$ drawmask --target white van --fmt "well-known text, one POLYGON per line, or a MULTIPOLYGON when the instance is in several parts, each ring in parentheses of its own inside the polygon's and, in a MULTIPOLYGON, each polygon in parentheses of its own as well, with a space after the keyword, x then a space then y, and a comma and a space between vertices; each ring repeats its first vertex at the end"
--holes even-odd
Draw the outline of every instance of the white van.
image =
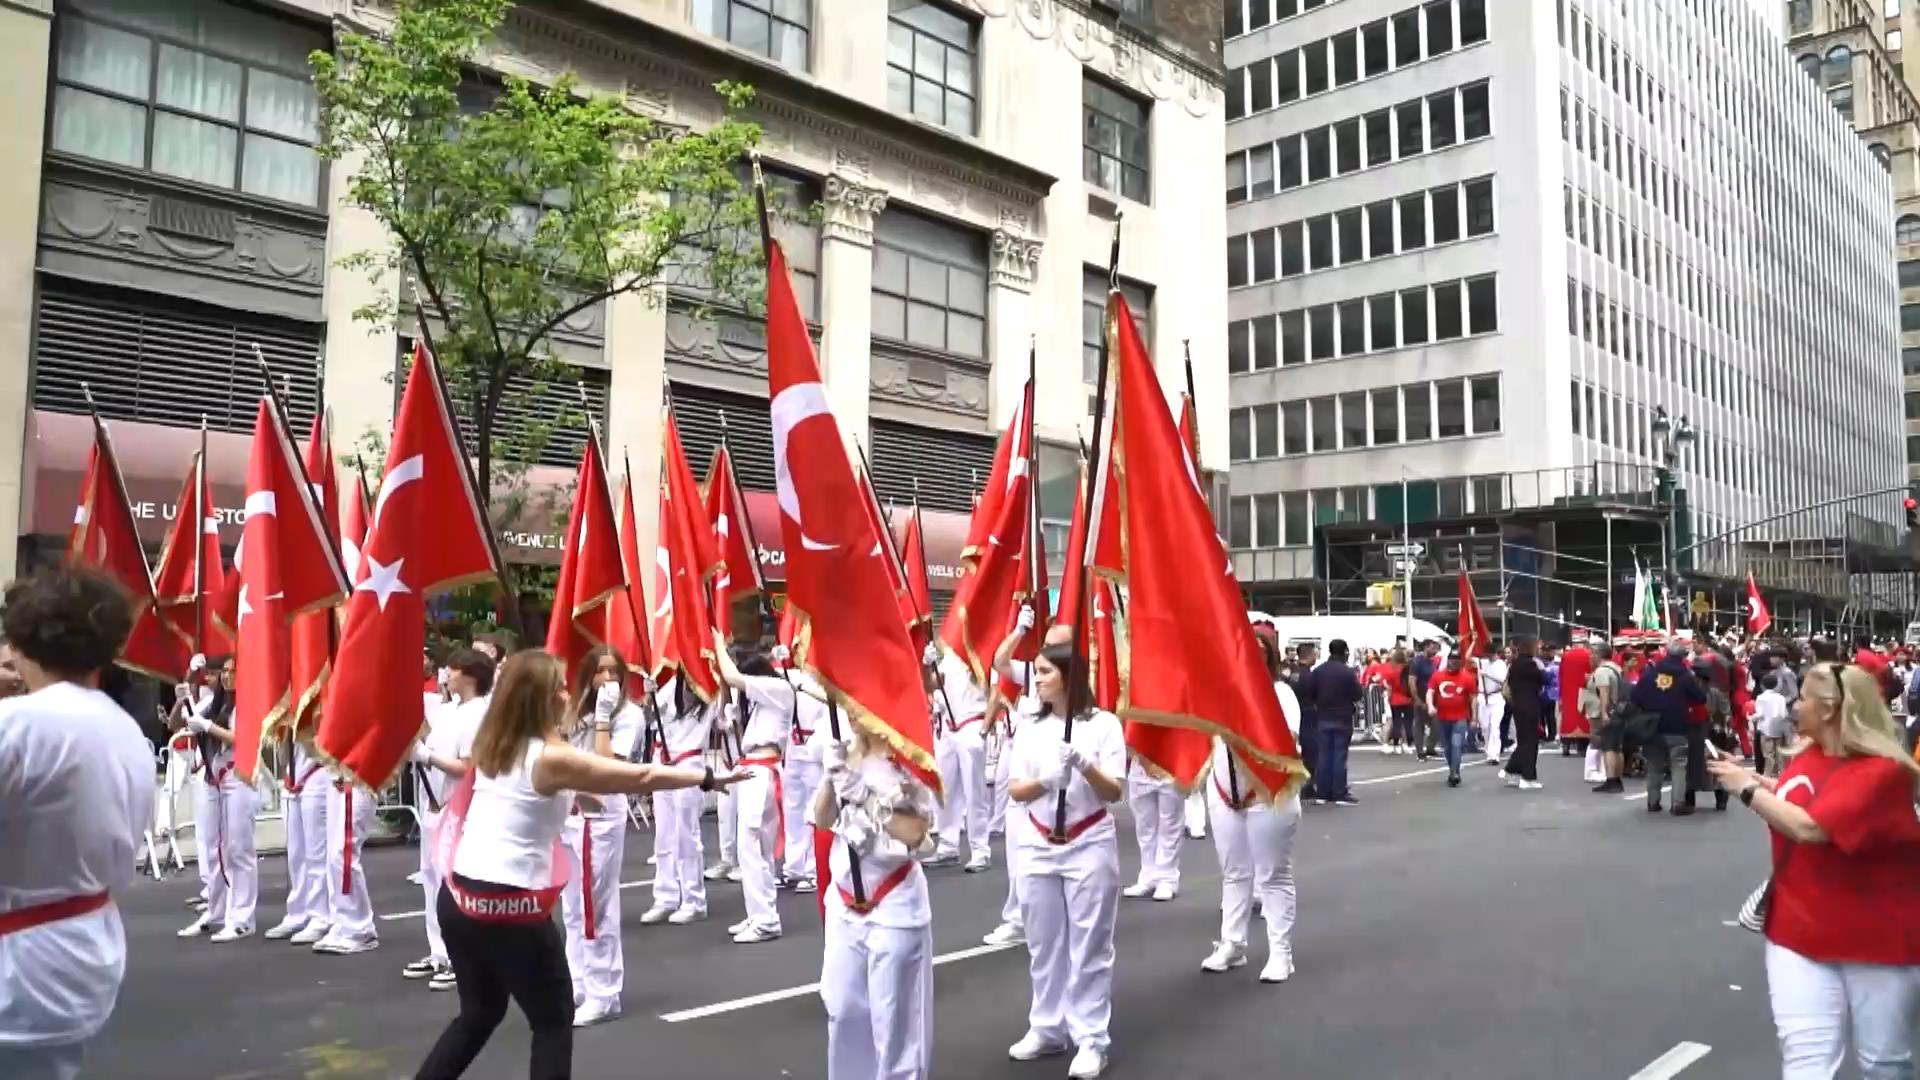
POLYGON ((1250 622, 1271 624, 1282 646, 1295 646, 1310 643, 1316 646, 1324 657, 1328 642, 1337 639, 1345 640, 1353 654, 1357 655, 1363 648, 1388 652, 1397 645, 1432 640, 1442 642, 1442 654, 1452 651, 1453 637, 1434 623, 1418 619, 1412 620, 1412 641, 1406 641, 1408 622, 1404 615, 1271 616, 1261 612, 1249 612, 1250 622))

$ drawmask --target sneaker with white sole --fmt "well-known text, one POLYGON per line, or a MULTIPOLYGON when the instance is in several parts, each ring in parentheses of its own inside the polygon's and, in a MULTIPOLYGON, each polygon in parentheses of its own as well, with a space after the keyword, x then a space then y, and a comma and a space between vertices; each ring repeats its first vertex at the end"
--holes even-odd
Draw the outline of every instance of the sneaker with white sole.
POLYGON ((656 905, 647 909, 639 918, 639 922, 643 925, 655 925, 665 922, 673 914, 674 909, 661 905, 656 905))
POLYGON ((730 883, 739 884, 743 879, 743 873, 739 868, 735 867, 727 870, 723 879, 730 883))
POLYGON ((953 850, 937 850, 921 860, 923 866, 932 867, 956 864, 960 861, 957 848, 953 850))
POLYGON ((1070 1080, 1093 1080, 1103 1074, 1108 1064, 1107 1055, 1103 1049, 1089 1045, 1080 1047, 1072 1060, 1067 1074, 1070 1080))
POLYGON ((1177 886, 1163 882, 1156 887, 1152 894, 1152 899, 1157 902, 1168 902, 1174 900, 1178 894, 1177 886))
POLYGON ((752 944, 769 942, 779 939, 782 935, 781 929, 749 926, 734 934, 732 940, 737 944, 752 944))
POLYGON ((1026 939, 1023 927, 1010 923, 1004 922, 983 937, 983 942, 988 945, 1001 946, 1024 943, 1026 939))
POLYGON ((1293 966, 1290 956, 1282 954, 1271 956, 1261 972, 1259 978, 1259 982, 1276 984, 1287 982, 1293 972, 1293 966))
POLYGON ((1152 895, 1155 887, 1152 883, 1144 882, 1138 882, 1124 888, 1122 892, 1123 897, 1131 899, 1139 899, 1146 898, 1152 895))
POLYGON ((216 944, 233 942, 253 935, 255 931, 252 925, 226 927, 210 936, 209 941, 216 944))
POLYGON ((1521 790, 1530 791, 1534 791, 1543 789, 1544 785, 1537 781, 1521 779, 1517 786, 1521 790))
POLYGON ((991 868, 991 857, 983 855, 969 860, 963 868, 964 872, 971 874, 984 872, 991 868))
POLYGON ((403 967, 402 972, 403 978, 414 980, 432 977, 439 969, 439 964, 431 957, 426 957, 409 963, 403 967))
POLYGON ((1215 943, 1215 949, 1202 961, 1202 971, 1222 973, 1247 964, 1244 945, 1229 941, 1220 941, 1215 943))
POLYGON ((435 992, 442 992, 456 990, 457 985, 456 977, 450 964, 437 969, 428 982, 428 990, 435 992))
POLYGON ((208 899, 203 895, 196 895, 187 899, 184 906, 190 910, 205 912, 208 906, 208 899))
POLYGON ((810 878, 803 878, 795 881, 793 887, 793 891, 798 894, 812 894, 817 892, 817 884, 815 880, 810 878))
POLYGON ((210 930, 213 925, 207 915, 203 914, 198 918, 177 932, 176 936, 184 939, 198 937, 210 930))
MULTIPOLYGON (((730 879, 730 875, 737 872, 736 868, 726 863, 720 863, 707 869, 703 874, 704 879, 710 881, 718 881, 724 879, 730 879)), ((732 881, 738 878, 731 878, 732 881)))
POLYGON ((312 945, 323 940, 329 935, 330 929, 329 925, 318 923, 309 923, 304 929, 287 939, 290 944, 297 945, 312 945))
POLYGON ((573 1022, 573 1027, 587 1027, 619 1017, 621 1010, 617 1003, 603 1001, 588 1001, 585 1005, 576 1010, 573 1022))
POLYGON ((674 912, 668 919, 669 923, 675 925, 687 925, 707 918, 707 912, 703 909, 683 907, 674 912))
POLYGON ((267 930, 261 935, 268 940, 282 940, 290 938, 302 930, 306 925, 305 921, 284 920, 267 930))
POLYGON ((1030 1031, 1008 1049, 1008 1058, 1018 1061, 1031 1061, 1050 1056, 1055 1056, 1066 1053, 1071 1047, 1065 1044, 1057 1044, 1050 1042, 1035 1032, 1030 1031))
POLYGON ((740 921, 727 927, 727 933, 731 936, 738 935, 752 926, 751 918, 747 918, 740 921))
POLYGON ((313 952, 325 955, 353 955, 371 951, 378 948, 379 943, 377 938, 356 939, 337 936, 330 936, 313 945, 313 952))

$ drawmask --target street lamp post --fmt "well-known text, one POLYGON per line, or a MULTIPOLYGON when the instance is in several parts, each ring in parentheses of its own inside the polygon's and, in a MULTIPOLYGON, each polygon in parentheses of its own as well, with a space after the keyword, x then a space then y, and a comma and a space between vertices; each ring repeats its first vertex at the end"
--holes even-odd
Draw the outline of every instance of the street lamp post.
MULTIPOLYGON (((1684 414, 1674 418, 1664 405, 1656 406, 1652 426, 1655 448, 1660 464, 1656 466, 1656 499, 1662 513, 1662 562, 1668 577, 1668 598, 1679 577, 1678 568, 1672 565, 1676 546, 1676 526, 1678 483, 1676 471, 1681 451, 1693 445, 1696 440, 1695 428, 1684 414)), ((1672 618, 1668 616, 1668 630, 1672 630, 1672 618)))

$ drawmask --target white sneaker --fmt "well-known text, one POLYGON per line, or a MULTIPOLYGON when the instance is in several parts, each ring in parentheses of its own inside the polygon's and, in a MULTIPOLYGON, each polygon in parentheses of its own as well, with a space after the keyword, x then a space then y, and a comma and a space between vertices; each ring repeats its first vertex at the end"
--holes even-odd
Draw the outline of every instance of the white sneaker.
POLYGON ((1517 775, 1509 773, 1503 770, 1498 774, 1505 786, 1512 788, 1519 788, 1523 782, 1517 775))
POLYGON ((639 922, 643 925, 656 925, 666 921, 673 914, 673 910, 663 905, 655 905, 646 910, 639 918, 639 922))
POLYGON ((250 926, 240 926, 226 927, 210 936, 209 941, 216 944, 233 942, 254 935, 254 927, 250 926))
POLYGON ((683 907, 673 913, 667 920, 672 925, 685 925, 708 918, 707 913, 704 909, 689 908, 683 907))
POLYGON ((1393 755, 1399 752, 1399 747, 1386 743, 1382 743, 1378 748, 1380 753, 1388 755, 1393 755))
POLYGON ((613 1019, 620 1015, 620 1008, 618 1004, 604 1001, 590 1001, 576 1011, 573 1023, 574 1027, 585 1027, 613 1019))
POLYGON ((1222 973, 1234 968, 1243 966, 1247 963, 1244 946, 1230 941, 1220 941, 1215 944, 1214 951, 1208 955, 1201 965, 1203 971, 1222 973))
POLYGON ((456 977, 450 964, 436 971, 428 983, 428 990, 435 992, 442 992, 456 990, 457 984, 456 977))
POLYGON ((963 868, 964 872, 971 874, 987 871, 991 868, 991 856, 983 854, 968 861, 963 868))
POLYGON ((922 859, 922 865, 929 867, 956 864, 960 861, 957 849, 953 850, 938 850, 922 859))
POLYGON ((648 866, 658 866, 658 855, 650 855, 646 861, 648 866))
POLYGON ((1088 1045, 1079 1048, 1073 1059, 1068 1072, 1069 1080, 1092 1080, 1102 1075, 1108 1064, 1106 1053, 1101 1049, 1088 1045))
POLYGON ((740 921, 727 927, 727 933, 731 936, 737 936, 752 926, 751 918, 747 918, 740 921))
POLYGON ((1540 782, 1526 780, 1522 779, 1518 784, 1519 789, 1527 791, 1534 791, 1543 789, 1544 785, 1540 782))
POLYGON ((1032 1061, 1043 1057, 1064 1054, 1070 1047, 1066 1045, 1050 1043, 1036 1033, 1030 1031, 1008 1049, 1008 1055, 1014 1061, 1032 1061))
POLYGON ((1167 883, 1162 883, 1152 892, 1152 899, 1157 902, 1166 902, 1174 900, 1178 894, 1177 886, 1167 883))
POLYGON ((724 879, 730 883, 740 883, 743 878, 742 871, 736 867, 728 869, 724 875, 724 879))
POLYGON ((403 978, 414 980, 431 977, 439 970, 439 966, 432 957, 425 957, 407 964, 402 970, 403 978))
POLYGON ((983 942, 988 945, 1003 946, 1022 943, 1026 940, 1023 927, 1010 923, 1004 922, 983 937, 983 942))
POLYGON ((330 931, 330 927, 320 923, 309 923, 305 928, 287 939, 291 945, 312 945, 325 939, 330 931))
POLYGON ((749 926, 734 934, 732 940, 737 944, 752 944, 769 942, 779 939, 783 933, 778 929, 771 929, 749 926))
POLYGON ((303 921, 284 920, 262 933, 263 938, 270 940, 281 940, 289 938, 301 931, 307 924, 303 921))
POLYGON ((425 877, 423 871, 416 871, 407 875, 407 881, 412 884, 425 886, 425 877))
POLYGON ((209 930, 211 924, 208 916, 203 914, 187 926, 178 931, 176 936, 183 939, 198 937, 209 930))
POLYGON ((207 898, 203 895, 196 894, 186 900, 184 906, 191 910, 204 912, 208 906, 207 898))
POLYGON ((342 937, 330 936, 313 945, 313 951, 320 954, 341 956, 358 954, 378 949, 378 938, 355 939, 342 937))
POLYGON ((1154 890, 1153 884, 1146 882, 1138 882, 1122 889, 1122 895, 1127 898, 1134 899, 1146 898, 1153 894, 1154 890))
POLYGON ((707 869, 703 874, 704 879, 710 881, 717 881, 729 878, 729 875, 736 872, 735 868, 729 864, 721 863, 707 869))
POLYGON ((1282 983, 1287 982, 1293 972, 1293 965, 1289 955, 1275 955, 1270 957, 1260 974, 1259 981, 1266 983, 1282 983))
POLYGON ((817 892, 817 884, 815 880, 810 878, 802 878, 794 882, 793 891, 798 894, 812 894, 817 892))

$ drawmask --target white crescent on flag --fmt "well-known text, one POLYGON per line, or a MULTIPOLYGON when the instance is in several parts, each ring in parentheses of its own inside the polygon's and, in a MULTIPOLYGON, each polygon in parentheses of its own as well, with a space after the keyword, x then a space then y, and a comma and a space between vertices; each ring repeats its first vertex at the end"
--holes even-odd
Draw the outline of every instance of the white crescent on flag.
POLYGON ((783 512, 800 526, 803 549, 818 551, 832 551, 838 546, 817 542, 805 534, 805 523, 790 471, 788 444, 792 431, 803 421, 815 416, 831 416, 823 386, 818 381, 791 385, 776 396, 769 407, 776 462, 777 500, 783 512))

